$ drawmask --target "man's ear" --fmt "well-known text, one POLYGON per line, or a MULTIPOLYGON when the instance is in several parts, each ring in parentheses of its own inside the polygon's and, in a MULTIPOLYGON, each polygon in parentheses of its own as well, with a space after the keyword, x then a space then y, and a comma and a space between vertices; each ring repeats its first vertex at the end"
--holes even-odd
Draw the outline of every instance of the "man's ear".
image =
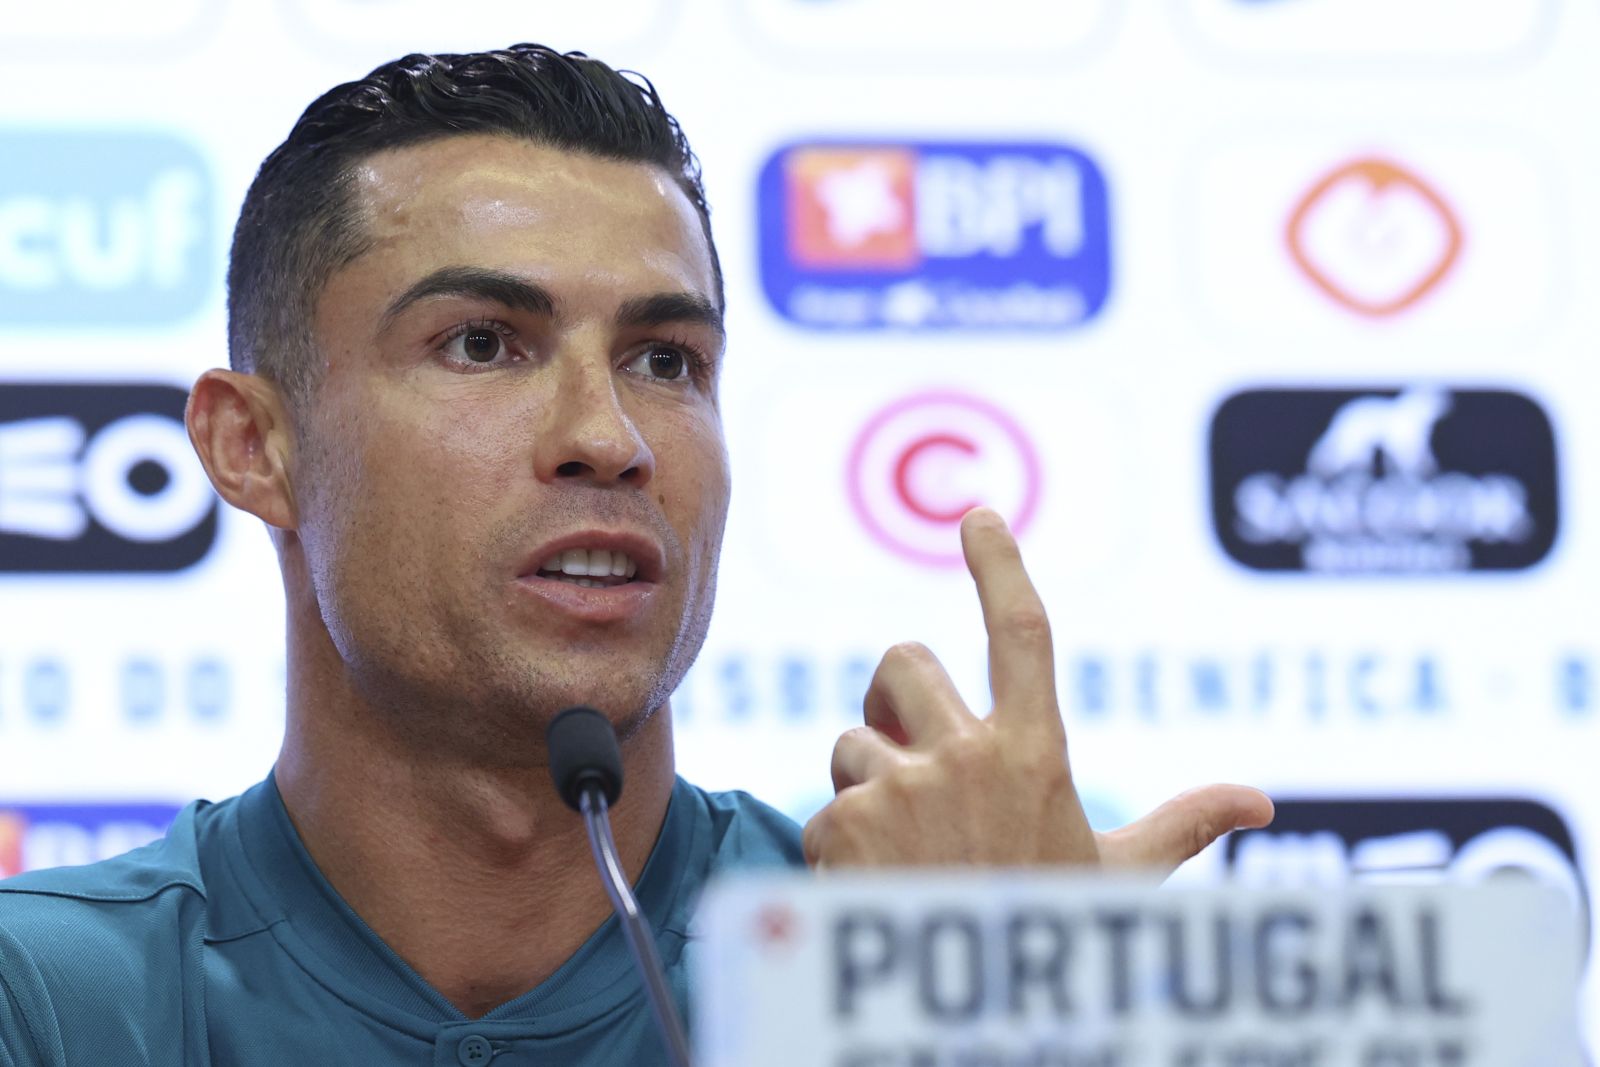
POLYGON ((277 386, 260 376, 215 368, 204 373, 192 388, 185 415, 189 437, 217 493, 228 503, 259 518, 277 529, 294 530, 298 518, 288 469, 293 436, 286 405, 277 386))

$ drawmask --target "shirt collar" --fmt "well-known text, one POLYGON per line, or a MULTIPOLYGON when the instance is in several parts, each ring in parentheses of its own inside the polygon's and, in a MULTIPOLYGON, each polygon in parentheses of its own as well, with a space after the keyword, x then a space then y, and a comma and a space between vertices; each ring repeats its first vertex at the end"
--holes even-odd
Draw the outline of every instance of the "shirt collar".
MULTIPOLYGON (((266 929, 299 965, 349 1003, 399 1028, 423 1035, 441 1023, 462 1021, 465 1017, 388 947, 339 895, 315 865, 288 816, 272 773, 238 799, 231 833, 224 833, 229 869, 256 922, 213 923, 214 935, 228 927, 266 929)), ((613 915, 558 970, 536 988, 491 1010, 484 1020, 523 1020, 539 1033, 557 1033, 603 1014, 642 990, 618 920, 613 915)), ((670 966, 680 954, 686 937, 687 887, 699 883, 709 863, 706 827, 695 816, 695 791, 680 778, 675 783, 663 827, 634 891, 654 929, 664 962, 670 966)), ((573 862, 589 866, 588 852, 573 857, 573 862)))

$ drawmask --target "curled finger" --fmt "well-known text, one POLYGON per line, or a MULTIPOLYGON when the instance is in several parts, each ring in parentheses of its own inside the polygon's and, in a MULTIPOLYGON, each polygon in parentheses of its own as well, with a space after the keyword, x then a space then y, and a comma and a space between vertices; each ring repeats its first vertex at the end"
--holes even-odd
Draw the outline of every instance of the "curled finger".
POLYGON ((863 705, 866 724, 901 746, 931 742, 976 723, 976 718, 966 706, 944 666, 925 645, 915 642, 904 642, 889 649, 876 670, 866 692, 863 705))
POLYGON ((836 793, 887 773, 906 760, 907 753, 882 733, 868 726, 851 728, 841 736, 834 747, 831 765, 832 779, 836 793))

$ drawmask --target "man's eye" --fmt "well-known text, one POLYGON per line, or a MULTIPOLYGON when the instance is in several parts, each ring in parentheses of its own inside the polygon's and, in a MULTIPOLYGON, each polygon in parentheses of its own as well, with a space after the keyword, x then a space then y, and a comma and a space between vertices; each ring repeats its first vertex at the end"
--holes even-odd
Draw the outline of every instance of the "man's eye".
POLYGON ((504 341, 495 331, 484 328, 474 328, 462 334, 458 340, 462 355, 469 361, 477 363, 490 363, 504 350, 504 341))
POLYGON ((689 370, 689 362, 684 352, 674 347, 659 345, 648 348, 630 363, 629 368, 635 372, 659 380, 668 381, 682 379, 689 370))
POLYGON ((648 352, 650 372, 656 377, 666 379, 676 379, 682 376, 686 368, 686 362, 682 353, 674 349, 658 348, 648 352))

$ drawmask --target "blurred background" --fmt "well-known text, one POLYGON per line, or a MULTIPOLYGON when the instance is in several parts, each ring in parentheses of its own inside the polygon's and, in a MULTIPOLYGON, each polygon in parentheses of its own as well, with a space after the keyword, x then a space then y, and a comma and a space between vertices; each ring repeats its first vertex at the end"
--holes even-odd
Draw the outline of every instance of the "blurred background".
POLYGON ((538 41, 647 73, 701 155, 728 287, 731 340, 722 397, 736 483, 717 614, 705 651, 675 700, 682 773, 706 787, 746 789, 803 819, 829 799, 828 756, 885 648, 907 638, 930 644, 976 707, 987 708, 984 635, 954 529, 966 506, 989 503, 1011 518, 1055 624, 1061 704, 1084 802, 1100 827, 1124 823, 1183 787, 1219 779, 1254 783, 1281 800, 1278 825, 1211 849, 1178 877, 1298 880, 1541 877, 1588 913, 1584 866, 1600 841, 1600 621, 1600 420, 1600 301, 1600 123, 1600 0, 614 0, 605 4, 418 0, 87 0, 49 6, 0 3, 0 874, 108 856, 159 833, 188 799, 234 795, 267 773, 283 728, 282 598, 274 555, 258 522, 217 507, 179 422, 188 384, 226 358, 222 283, 232 220, 255 168, 314 96, 397 55, 538 41))

